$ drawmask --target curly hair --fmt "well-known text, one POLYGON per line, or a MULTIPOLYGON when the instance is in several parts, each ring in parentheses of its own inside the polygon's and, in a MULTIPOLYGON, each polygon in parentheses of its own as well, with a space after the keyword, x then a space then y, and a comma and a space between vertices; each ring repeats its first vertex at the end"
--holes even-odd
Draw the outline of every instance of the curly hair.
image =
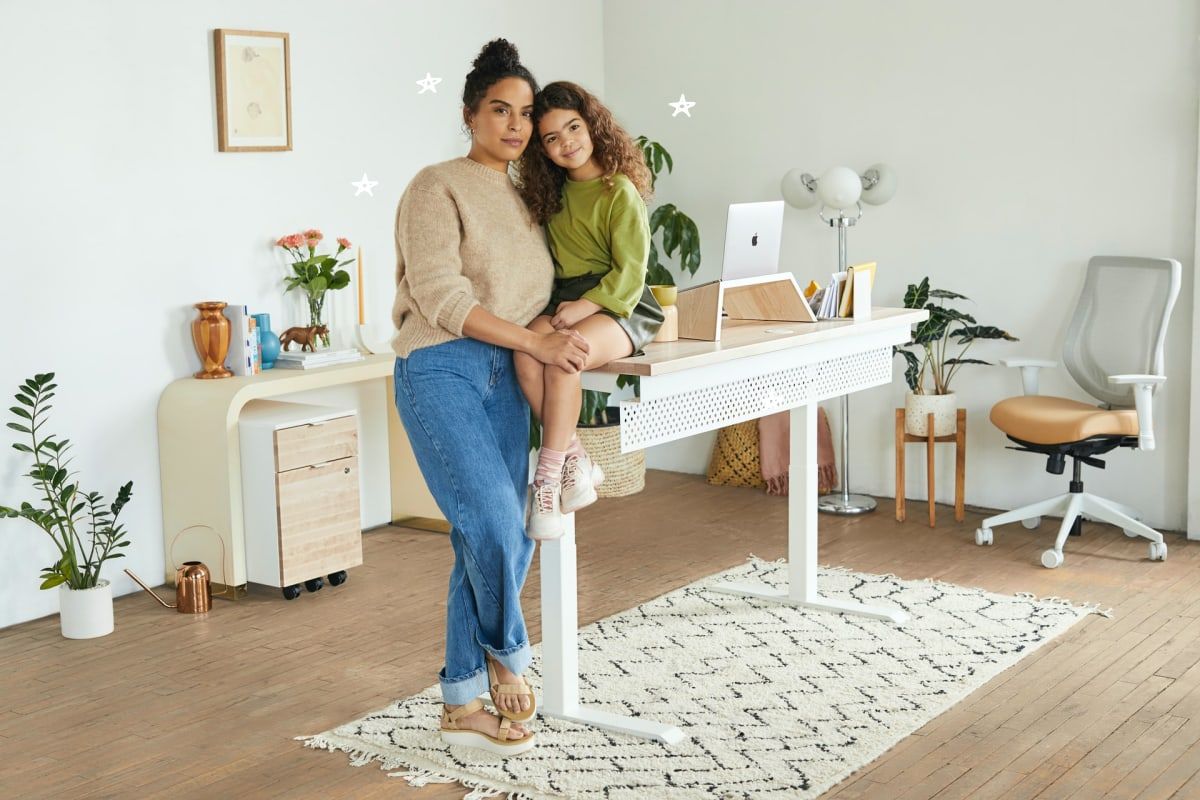
POLYGON ((472 64, 473 68, 466 77, 463 93, 464 114, 478 112, 480 103, 490 87, 501 80, 510 77, 515 77, 526 80, 535 96, 539 90, 538 84, 531 73, 521 62, 517 48, 511 42, 499 37, 485 44, 472 64))
POLYGON ((587 125, 593 148, 592 158, 602 169, 604 183, 611 191, 615 174, 621 173, 631 181, 645 201, 651 198, 651 176, 640 150, 625 130, 617 123, 612 114, 597 98, 579 85, 564 81, 556 81, 544 87, 535 97, 532 120, 534 128, 532 139, 517 164, 518 186, 522 197, 539 224, 544 224, 562 208, 562 190, 567 177, 566 170, 552 162, 546 152, 537 131, 540 120, 552 109, 576 111, 587 125))

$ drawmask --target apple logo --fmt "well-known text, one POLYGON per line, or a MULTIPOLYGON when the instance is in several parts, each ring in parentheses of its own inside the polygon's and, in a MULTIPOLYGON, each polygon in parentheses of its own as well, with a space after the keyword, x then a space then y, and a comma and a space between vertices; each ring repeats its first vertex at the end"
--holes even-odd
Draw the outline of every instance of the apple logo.
POLYGON ((754 234, 753 234, 751 242, 752 246, 757 246, 758 242, 758 234, 756 233, 754 234))

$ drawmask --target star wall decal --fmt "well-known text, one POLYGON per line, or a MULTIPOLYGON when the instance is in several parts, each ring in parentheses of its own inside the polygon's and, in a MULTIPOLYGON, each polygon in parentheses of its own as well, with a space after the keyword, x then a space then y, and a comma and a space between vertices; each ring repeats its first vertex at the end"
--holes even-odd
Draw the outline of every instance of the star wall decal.
POLYGON ((687 101, 684 94, 681 93, 679 101, 668 103, 674 110, 672 117, 678 116, 681 112, 690 118, 690 109, 697 104, 693 101, 687 101))
POLYGON ((417 84, 422 87, 418 94, 424 94, 427 90, 433 93, 437 93, 436 85, 440 83, 443 79, 433 77, 428 71, 424 79, 416 81, 417 84))
POLYGON ((364 172, 360 181, 350 182, 352 186, 356 187, 355 197, 364 192, 373 197, 372 189, 379 184, 379 182, 369 180, 368 175, 364 172))

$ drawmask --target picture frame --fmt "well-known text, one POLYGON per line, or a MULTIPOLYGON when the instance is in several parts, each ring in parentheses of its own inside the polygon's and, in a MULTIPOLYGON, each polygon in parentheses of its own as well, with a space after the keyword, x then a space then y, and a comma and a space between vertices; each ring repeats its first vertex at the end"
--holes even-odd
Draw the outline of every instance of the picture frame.
POLYGON ((214 46, 218 139, 218 151, 225 152, 291 151, 292 147, 290 64, 290 46, 288 33, 227 29, 214 29, 214 46))

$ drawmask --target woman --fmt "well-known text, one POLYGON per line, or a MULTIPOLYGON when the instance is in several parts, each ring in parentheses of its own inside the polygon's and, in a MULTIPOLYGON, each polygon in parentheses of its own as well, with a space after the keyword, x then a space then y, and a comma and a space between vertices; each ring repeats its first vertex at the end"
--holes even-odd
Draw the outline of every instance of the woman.
POLYGON ((524 513, 528 473, 528 407, 518 386, 511 353, 515 350, 563 370, 578 371, 586 362, 588 345, 574 330, 535 332, 524 328, 549 301, 553 268, 541 228, 533 221, 507 174, 508 164, 522 154, 532 135, 531 115, 537 84, 511 44, 501 38, 484 46, 467 77, 463 95, 463 118, 472 138, 468 156, 425 168, 415 176, 401 199, 396 217, 397 289, 393 312, 397 408, 427 485, 451 527, 450 538, 455 557, 448 593, 445 664, 439 676, 444 702, 441 730, 443 740, 507 755, 532 748, 534 734, 518 723, 534 716, 536 699, 520 676, 532 660, 519 597, 536 545, 525 536, 524 513), (500 720, 475 699, 489 690, 500 720))

